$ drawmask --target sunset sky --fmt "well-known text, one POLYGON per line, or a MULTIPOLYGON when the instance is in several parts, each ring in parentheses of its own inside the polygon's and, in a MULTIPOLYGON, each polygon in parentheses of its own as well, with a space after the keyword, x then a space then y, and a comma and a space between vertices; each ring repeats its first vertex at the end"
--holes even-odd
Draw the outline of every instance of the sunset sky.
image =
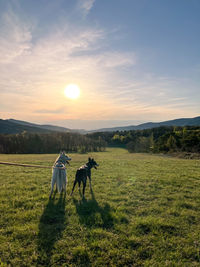
POLYGON ((48 123, 73 128, 79 128, 92 129, 105 127, 131 125, 149 121, 161 121, 178 118, 200 116, 200 0, 50 0, 0 0, 0 118, 6 119, 10 118, 44 124, 48 123), (64 90, 68 84, 76 84, 80 89, 80 96, 76 99, 70 99, 65 96, 64 90))

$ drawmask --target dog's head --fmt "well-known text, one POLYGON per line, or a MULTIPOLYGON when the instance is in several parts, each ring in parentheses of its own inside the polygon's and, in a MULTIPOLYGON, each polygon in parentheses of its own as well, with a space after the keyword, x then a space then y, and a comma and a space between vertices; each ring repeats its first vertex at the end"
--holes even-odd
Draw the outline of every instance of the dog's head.
POLYGON ((67 162, 71 160, 71 158, 66 155, 65 152, 66 151, 62 151, 60 152, 59 161, 60 161, 65 164, 68 163, 69 165, 69 162, 67 162))
POLYGON ((96 170, 98 165, 99 166, 96 161, 92 158, 92 160, 89 156, 88 161, 88 162, 91 168, 94 167, 96 170))

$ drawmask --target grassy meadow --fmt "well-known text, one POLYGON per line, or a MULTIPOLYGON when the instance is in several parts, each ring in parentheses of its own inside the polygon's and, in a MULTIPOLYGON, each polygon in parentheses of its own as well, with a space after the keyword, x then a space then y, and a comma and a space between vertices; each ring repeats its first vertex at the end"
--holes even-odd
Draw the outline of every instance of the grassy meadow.
MULTIPOLYGON (((51 169, 42 169, 0 165, 0 266, 182 266, 200 266, 200 160, 187 160, 147 154, 130 154, 126 150, 118 148, 111 148, 104 152, 85 154, 69 154, 72 158, 71 166, 67 167, 68 173, 67 196, 56 194, 50 201, 48 197, 50 191, 51 169), (90 192, 88 183, 86 191, 84 200, 76 187, 73 197, 69 196, 72 188, 75 172, 77 168, 87 161, 88 156, 92 156, 99 164, 98 170, 92 169, 92 177, 93 191, 90 192)), ((4 161, 51 166, 58 155, 44 155, 0 155, 0 161, 4 161)))

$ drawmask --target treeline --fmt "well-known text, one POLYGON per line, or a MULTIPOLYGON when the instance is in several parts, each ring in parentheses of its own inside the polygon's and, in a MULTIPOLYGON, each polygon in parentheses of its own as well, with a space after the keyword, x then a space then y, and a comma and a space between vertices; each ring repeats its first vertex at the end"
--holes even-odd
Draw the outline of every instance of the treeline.
POLYGON ((10 135, 2 134, 0 136, 0 153, 17 153, 21 154, 32 153, 58 153, 58 151, 63 150, 67 152, 75 152, 84 153, 94 151, 104 151, 107 145, 112 146, 122 146, 127 148, 129 152, 151 152, 155 153, 164 152, 183 152, 200 153, 200 126, 174 127, 169 127, 163 126, 157 128, 142 130, 121 131, 113 132, 102 132, 83 135, 76 133, 51 133, 47 134, 31 133, 24 132, 20 134, 14 134, 10 135))
POLYGON ((104 140, 100 139, 95 140, 83 135, 76 133, 53 133, 47 134, 31 133, 23 132, 25 133, 8 135, 2 134, 0 136, 0 153, 11 153, 9 154, 17 153, 21 154, 32 153, 57 153, 61 150, 65 150, 67 152, 77 152, 84 153, 94 151, 104 151, 106 146, 106 142, 104 140))
POLYGON ((156 153, 163 152, 185 152, 200 153, 200 126, 175 127, 166 127, 162 126, 157 128, 142 130, 135 130, 118 132, 110 132, 96 133, 90 134, 87 136, 95 140, 102 140, 107 142, 111 146, 124 146, 131 152, 152 152, 156 153))

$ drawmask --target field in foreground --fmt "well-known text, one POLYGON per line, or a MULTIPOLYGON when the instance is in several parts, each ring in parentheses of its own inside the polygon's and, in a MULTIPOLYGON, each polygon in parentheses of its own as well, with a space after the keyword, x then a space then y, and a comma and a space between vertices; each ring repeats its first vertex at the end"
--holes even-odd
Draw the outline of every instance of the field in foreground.
MULTIPOLYGON (((109 149, 105 152, 87 154, 69 154, 72 158, 71 165, 68 169, 68 185, 66 198, 58 193, 50 202, 48 198, 50 188, 51 170, 8 166, 0 165, 0 266, 111 266, 200 266, 200 160, 187 160, 144 154, 130 154, 124 149, 109 149), (88 156, 92 156, 100 165, 98 170, 92 170, 93 186, 93 193, 87 185, 85 198, 83 200, 76 187, 73 197, 69 196, 72 186, 76 169, 86 161, 88 156)), ((57 155, 0 155, 0 161, 5 161, 45 165, 52 165, 57 155)))

